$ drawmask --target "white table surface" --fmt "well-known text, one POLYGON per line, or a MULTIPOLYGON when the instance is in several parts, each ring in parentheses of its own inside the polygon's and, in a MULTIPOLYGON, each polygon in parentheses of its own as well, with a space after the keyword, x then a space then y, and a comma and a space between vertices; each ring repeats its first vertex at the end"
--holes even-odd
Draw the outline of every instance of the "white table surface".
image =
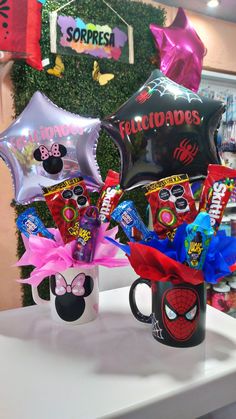
MULTIPOLYGON (((207 336, 205 342, 196 347, 183 349, 167 347, 155 341, 151 335, 150 325, 140 323, 131 314, 128 302, 128 287, 102 292, 100 296, 100 314, 98 319, 85 325, 64 327, 51 322, 49 306, 31 307, 0 312, 0 419, 90 419, 94 418, 177 419, 192 419, 230 403, 236 401, 236 320, 210 307, 207 313, 207 336)), ((143 287, 140 291, 143 306, 149 307, 149 297, 143 287)))

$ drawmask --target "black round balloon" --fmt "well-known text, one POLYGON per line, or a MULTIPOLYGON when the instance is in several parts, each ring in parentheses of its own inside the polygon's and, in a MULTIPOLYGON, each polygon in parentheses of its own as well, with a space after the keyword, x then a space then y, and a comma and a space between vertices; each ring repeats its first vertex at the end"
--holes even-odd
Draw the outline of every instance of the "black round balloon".
POLYGON ((225 108, 222 102, 202 97, 169 79, 158 70, 154 70, 149 78, 141 88, 123 105, 119 108, 117 112, 103 120, 102 125, 118 146, 121 157, 121 185, 124 189, 128 189, 175 174, 186 173, 190 176, 207 175, 207 164, 219 164, 220 161, 215 141, 214 134, 225 108))

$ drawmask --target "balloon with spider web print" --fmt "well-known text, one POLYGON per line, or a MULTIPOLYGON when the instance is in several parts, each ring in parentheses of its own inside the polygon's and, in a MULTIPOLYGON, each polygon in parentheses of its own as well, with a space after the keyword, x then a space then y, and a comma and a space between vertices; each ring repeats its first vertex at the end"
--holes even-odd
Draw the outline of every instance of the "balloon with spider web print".
POLYGON ((115 112, 103 120, 102 126, 112 137, 120 152, 121 158, 121 186, 126 190, 175 174, 187 173, 191 177, 206 175, 208 164, 220 164, 215 134, 225 107, 222 102, 203 97, 180 85, 171 80, 158 70, 154 70, 143 86, 115 112))

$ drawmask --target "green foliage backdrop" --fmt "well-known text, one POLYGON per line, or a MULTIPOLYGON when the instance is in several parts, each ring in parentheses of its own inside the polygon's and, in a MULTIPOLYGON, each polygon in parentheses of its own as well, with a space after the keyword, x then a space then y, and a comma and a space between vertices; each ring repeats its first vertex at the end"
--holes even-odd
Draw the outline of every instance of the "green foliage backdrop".
MULTIPOLYGON (((102 118, 112 113, 132 95, 142 84, 146 80, 153 68, 150 59, 156 52, 149 28, 149 24, 153 22, 160 25, 164 25, 165 11, 145 4, 127 0, 109 0, 109 4, 130 24, 134 27, 135 64, 131 65, 104 59, 99 61, 101 72, 110 72, 115 74, 115 78, 107 86, 101 86, 92 79, 93 57, 82 55, 77 57, 69 56, 63 56, 63 61, 65 65, 65 73, 62 79, 48 75, 46 71, 40 72, 36 71, 22 63, 15 63, 12 75, 15 88, 14 100, 15 102, 16 116, 22 112, 35 91, 39 90, 45 94, 60 107, 84 116, 98 117, 102 118)), ((120 21, 116 15, 100 0, 79 0, 64 9, 62 14, 82 17, 88 21, 94 21, 98 24, 108 23, 119 25, 120 21)), ((103 132, 101 132, 97 153, 97 158, 103 179, 109 168, 119 171, 120 167, 119 154, 111 139, 103 132)), ((48 0, 43 9, 42 46, 43 58, 49 58, 52 67, 55 60, 55 55, 50 54, 49 35, 49 23, 48 12, 55 10, 62 5, 62 1, 48 0)), ((134 200, 141 214, 145 217, 145 210, 146 202, 140 190, 136 190, 125 195, 134 200)), ((51 217, 44 203, 35 204, 38 213, 46 226, 53 226, 51 217)), ((30 287, 24 284, 23 289, 23 305, 33 304, 30 287)), ((22 240, 19 235, 17 254, 19 258, 24 251, 22 240)), ((45 280, 41 287, 41 294, 48 297, 48 287, 45 280)), ((30 272, 30 268, 22 268, 22 278, 26 278, 30 272)), ((16 205, 16 214, 22 212, 26 207, 16 205)))

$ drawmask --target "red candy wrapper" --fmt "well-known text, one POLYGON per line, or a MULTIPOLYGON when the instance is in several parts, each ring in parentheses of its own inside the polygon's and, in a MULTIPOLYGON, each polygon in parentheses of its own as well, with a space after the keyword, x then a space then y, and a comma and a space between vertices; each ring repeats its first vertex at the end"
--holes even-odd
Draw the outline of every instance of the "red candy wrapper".
POLYGON ((154 229, 158 236, 163 239, 167 237, 171 240, 173 240, 175 234, 176 228, 180 226, 183 222, 189 223, 193 222, 197 214, 194 200, 188 176, 184 174, 179 175, 175 175, 150 184, 145 186, 146 192, 146 196, 150 205, 152 213, 154 229))
POLYGON ((48 207, 65 243, 75 240, 78 234, 79 228, 79 221, 86 209, 90 205, 90 201, 85 183, 81 177, 77 178, 69 179, 50 187, 43 187, 44 196, 48 207))
POLYGON ((98 200, 97 205, 99 212, 99 217, 101 222, 109 222, 111 218, 111 214, 117 205, 120 199, 123 194, 123 192, 120 187, 119 182, 120 178, 118 173, 114 171, 109 170, 103 187, 101 193, 100 197, 98 200))
POLYGON ((203 211, 207 212, 210 216, 211 221, 211 225, 216 232, 220 225, 223 215, 226 206, 233 190, 235 186, 236 174, 236 170, 224 166, 216 165, 208 165, 208 173, 203 185, 201 196, 200 200, 199 211, 203 211))

